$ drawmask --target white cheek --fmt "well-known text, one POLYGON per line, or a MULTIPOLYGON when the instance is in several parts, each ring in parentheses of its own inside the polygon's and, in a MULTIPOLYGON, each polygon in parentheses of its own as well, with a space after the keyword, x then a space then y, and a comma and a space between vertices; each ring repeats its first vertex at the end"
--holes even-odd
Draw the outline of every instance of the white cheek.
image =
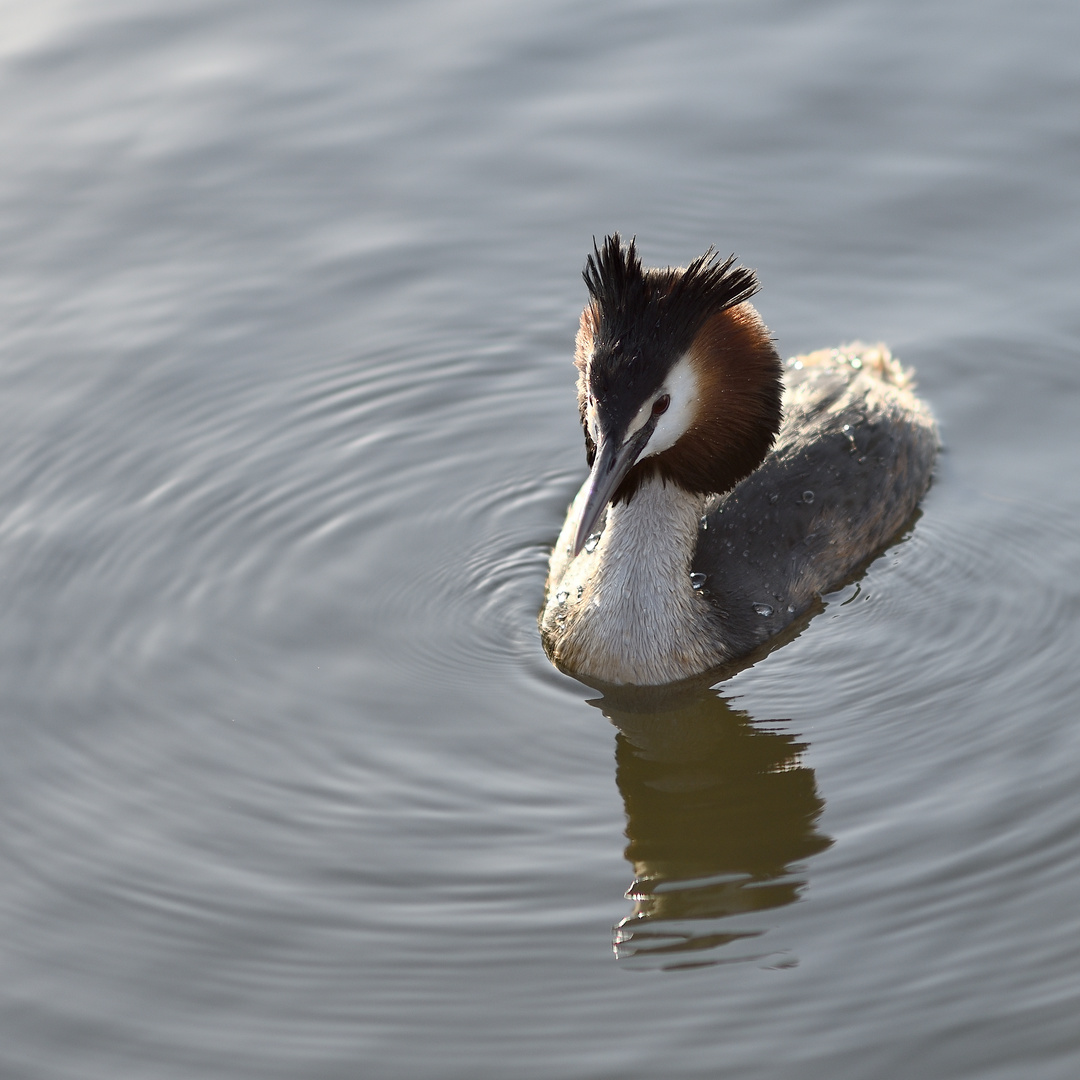
POLYGON ((647 457, 661 453, 675 445, 693 423, 698 411, 698 381, 689 357, 684 357, 676 363, 665 382, 664 389, 670 396, 671 400, 667 410, 660 418, 642 456, 647 457))
POLYGON ((589 435, 595 445, 598 440, 598 429, 599 431, 598 419, 595 404, 586 408, 585 417, 589 435))

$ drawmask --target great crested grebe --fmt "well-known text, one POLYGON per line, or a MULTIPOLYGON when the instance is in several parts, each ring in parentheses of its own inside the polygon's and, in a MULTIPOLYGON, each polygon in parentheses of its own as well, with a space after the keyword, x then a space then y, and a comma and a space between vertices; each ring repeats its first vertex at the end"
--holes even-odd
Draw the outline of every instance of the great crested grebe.
POLYGON ((561 670, 605 683, 659 685, 714 670, 770 639, 885 545, 905 525, 929 483, 939 441, 930 409, 912 393, 911 377, 882 346, 822 350, 782 364, 766 327, 748 300, 759 288, 754 272, 708 252, 685 268, 643 269, 633 241, 627 247, 615 233, 589 256, 583 275, 590 295, 576 337, 578 403, 591 473, 573 502, 551 558, 540 625, 545 651, 561 670))

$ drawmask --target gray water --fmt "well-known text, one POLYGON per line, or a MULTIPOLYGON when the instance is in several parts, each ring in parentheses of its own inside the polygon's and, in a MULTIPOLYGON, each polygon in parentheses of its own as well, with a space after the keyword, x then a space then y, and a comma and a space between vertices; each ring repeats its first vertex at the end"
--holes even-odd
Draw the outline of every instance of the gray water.
POLYGON ((0 1076, 6 1078, 797 1078, 1073 1078, 1080 1074, 1080 469, 1080 73, 1075 2, 512 3, 505 0, 394 3, 15 0, 0 9, 0 1076), (547 666, 535 629, 548 548, 585 469, 569 360, 592 236, 635 233, 647 263, 685 263, 712 243, 760 271, 759 307, 785 356, 854 339, 885 340, 917 373, 945 438, 936 480, 913 530, 778 649, 709 692, 605 699, 547 666))

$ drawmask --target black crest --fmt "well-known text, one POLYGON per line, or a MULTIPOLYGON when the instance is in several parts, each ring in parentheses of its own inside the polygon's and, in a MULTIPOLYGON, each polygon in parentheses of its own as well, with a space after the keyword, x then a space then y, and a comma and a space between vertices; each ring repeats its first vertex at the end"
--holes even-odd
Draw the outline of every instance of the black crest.
POLYGON ((588 258, 583 274, 597 316, 588 381, 599 396, 619 390, 618 397, 633 407, 660 386, 670 365, 688 349, 699 329, 709 318, 752 297, 759 289, 755 271, 736 265, 734 255, 722 261, 712 247, 685 268, 643 269, 634 240, 625 246, 618 232, 609 236, 588 258))

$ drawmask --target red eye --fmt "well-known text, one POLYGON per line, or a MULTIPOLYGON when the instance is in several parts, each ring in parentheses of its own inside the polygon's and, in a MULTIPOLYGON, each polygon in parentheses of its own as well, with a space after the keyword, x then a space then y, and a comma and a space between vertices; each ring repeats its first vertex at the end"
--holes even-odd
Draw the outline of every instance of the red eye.
POLYGON ((657 398, 652 407, 652 416, 657 417, 666 412, 670 404, 670 395, 664 394, 657 398))

